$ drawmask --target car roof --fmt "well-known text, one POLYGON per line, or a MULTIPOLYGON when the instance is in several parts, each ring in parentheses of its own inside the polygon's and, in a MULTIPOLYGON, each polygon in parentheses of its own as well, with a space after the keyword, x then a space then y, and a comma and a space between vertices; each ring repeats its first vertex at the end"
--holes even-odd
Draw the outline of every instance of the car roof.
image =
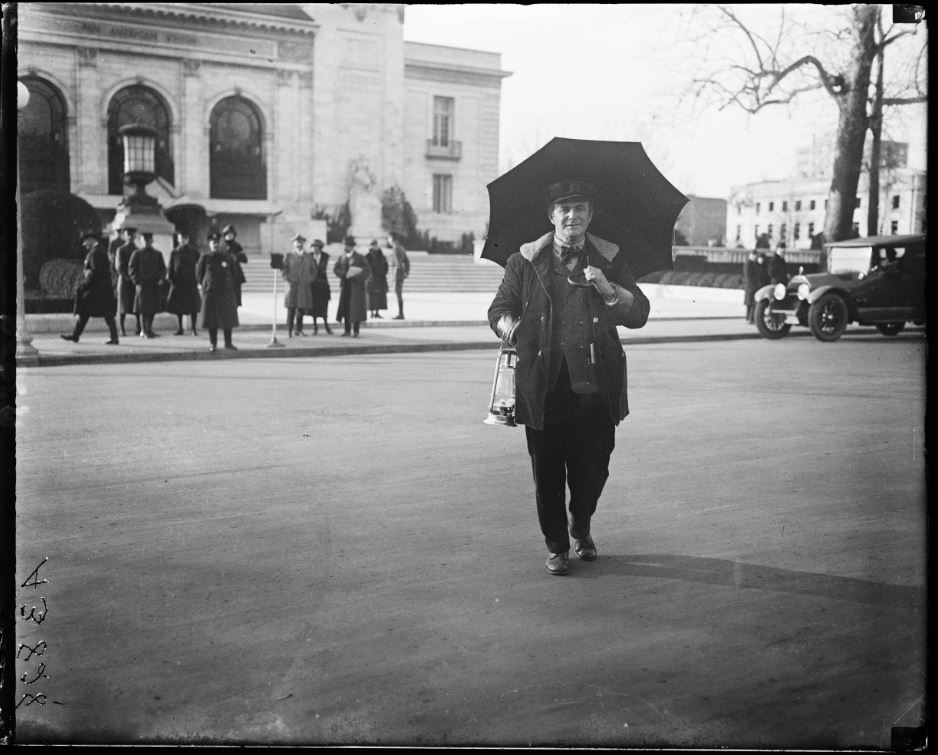
POLYGON ((835 247, 859 247, 882 246, 902 246, 920 242, 924 242, 925 236, 922 234, 912 234, 908 235, 892 235, 861 237, 833 242, 825 242, 824 248, 835 247))

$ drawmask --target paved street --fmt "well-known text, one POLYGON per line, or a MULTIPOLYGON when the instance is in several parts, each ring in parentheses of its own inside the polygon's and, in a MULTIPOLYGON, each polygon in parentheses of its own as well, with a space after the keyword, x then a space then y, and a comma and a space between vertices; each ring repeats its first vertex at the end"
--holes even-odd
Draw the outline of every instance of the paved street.
MULTIPOLYGON (((575 561, 565 579, 546 574, 523 430, 483 425, 496 350, 133 363, 79 364, 25 368, 18 423, 17 585, 40 563, 41 590, 18 587, 17 601, 48 608, 41 626, 19 621, 17 642, 46 643, 44 678, 16 693, 43 691, 47 704, 22 705, 16 713, 19 742, 329 743, 829 748, 888 748, 892 729, 922 723, 925 661, 924 343, 919 332, 888 339, 866 331, 827 345, 808 338, 642 342, 629 347, 631 416, 619 427, 610 478, 593 528, 600 556, 594 564, 575 561)), ((35 674, 37 658, 19 658, 16 677, 35 674)))

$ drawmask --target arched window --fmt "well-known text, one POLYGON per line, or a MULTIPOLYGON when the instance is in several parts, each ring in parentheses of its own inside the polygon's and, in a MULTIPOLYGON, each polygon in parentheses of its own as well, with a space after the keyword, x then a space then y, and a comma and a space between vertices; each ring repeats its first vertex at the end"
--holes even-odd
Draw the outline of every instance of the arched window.
POLYGON ((26 108, 18 113, 18 150, 19 154, 21 190, 23 194, 39 189, 48 189, 69 192, 70 188, 69 159, 65 102, 58 90, 45 80, 35 77, 23 77, 22 81, 29 91, 29 100, 26 108))
POLYGON ((249 199, 265 199, 267 195, 267 181, 266 164, 263 146, 263 128, 260 114, 250 102, 237 96, 222 99, 211 112, 210 127, 210 171, 211 175, 210 194, 212 198, 249 199))
POLYGON ((171 119, 169 109, 161 96, 150 88, 140 85, 132 85, 119 90, 112 98, 108 106, 108 194, 123 194, 123 144, 118 130, 127 124, 138 123, 154 128, 157 132, 155 155, 156 173, 171 184, 175 184, 170 134, 171 119))

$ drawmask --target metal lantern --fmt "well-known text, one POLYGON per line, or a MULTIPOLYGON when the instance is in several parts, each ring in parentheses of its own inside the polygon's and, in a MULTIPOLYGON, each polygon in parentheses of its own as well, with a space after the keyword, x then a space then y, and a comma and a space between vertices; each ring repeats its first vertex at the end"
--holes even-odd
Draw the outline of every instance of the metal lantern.
POLYGON ((516 426, 515 417, 515 370, 517 362, 517 350, 503 342, 498 353, 488 416, 483 423, 511 427, 516 426))
POLYGON ((155 147, 157 133, 155 129, 138 124, 131 124, 120 128, 119 132, 123 143, 124 157, 124 175, 126 183, 137 184, 146 184, 155 179, 155 147))

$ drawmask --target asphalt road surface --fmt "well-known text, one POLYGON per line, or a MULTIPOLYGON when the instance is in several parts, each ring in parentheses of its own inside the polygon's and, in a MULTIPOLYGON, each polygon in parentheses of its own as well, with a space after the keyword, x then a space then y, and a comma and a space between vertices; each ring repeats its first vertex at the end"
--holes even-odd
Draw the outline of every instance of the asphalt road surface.
POLYGON ((45 620, 19 620, 17 642, 44 651, 17 659, 17 742, 210 743, 815 748, 889 747, 894 728, 922 725, 925 676, 924 342, 919 338, 872 336, 822 344, 811 338, 641 345, 629 347, 631 416, 618 427, 610 477, 593 526, 600 557, 560 578, 546 573, 523 430, 484 425, 495 351, 55 367, 24 370, 18 431, 17 602, 45 620))

